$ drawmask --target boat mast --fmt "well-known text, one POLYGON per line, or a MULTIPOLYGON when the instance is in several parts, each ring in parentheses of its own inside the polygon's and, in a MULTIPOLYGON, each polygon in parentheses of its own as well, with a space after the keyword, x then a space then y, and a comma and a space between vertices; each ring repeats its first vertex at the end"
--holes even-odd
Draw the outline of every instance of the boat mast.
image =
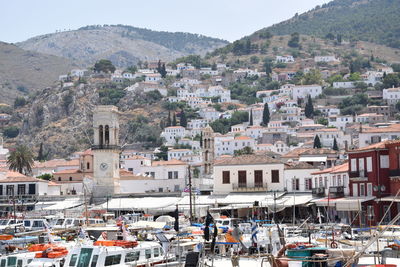
POLYGON ((191 225, 193 221, 193 217, 192 202, 192 186, 191 173, 191 169, 189 164, 188 167, 188 171, 189 185, 188 183, 189 187, 189 217, 190 223, 191 225))

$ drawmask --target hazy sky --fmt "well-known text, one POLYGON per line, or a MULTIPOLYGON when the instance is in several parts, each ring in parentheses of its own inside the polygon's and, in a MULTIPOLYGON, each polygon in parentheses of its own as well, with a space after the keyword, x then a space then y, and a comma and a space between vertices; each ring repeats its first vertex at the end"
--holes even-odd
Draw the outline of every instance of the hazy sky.
POLYGON ((196 0, 115 0, 109 1, 101 0, 2 0, 0 19, 0 40, 7 42, 18 42, 34 36, 66 29, 76 29, 83 26, 97 24, 124 24, 156 30, 173 31, 179 31, 197 33, 233 41, 262 28, 292 17, 296 12, 301 13, 321 4, 329 2, 331 0, 196 0))

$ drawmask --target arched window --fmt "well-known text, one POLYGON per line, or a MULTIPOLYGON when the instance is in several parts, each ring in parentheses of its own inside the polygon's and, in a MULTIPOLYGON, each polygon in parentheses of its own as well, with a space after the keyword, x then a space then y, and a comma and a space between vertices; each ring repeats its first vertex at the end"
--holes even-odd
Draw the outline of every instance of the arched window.
POLYGON ((72 177, 69 177, 69 181, 72 181, 72 177))
POLYGON ((107 124, 105 127, 105 145, 109 145, 110 141, 109 127, 107 124))
POLYGON ((102 146, 103 144, 103 127, 101 124, 99 127, 99 145, 102 146))
POLYGON ((90 168, 90 164, 91 163, 87 162, 87 170, 91 169, 90 168))
POLYGON ((205 149, 206 147, 207 149, 207 139, 204 139, 204 145, 203 143, 205 149))
POLYGON ((61 181, 61 177, 58 177, 58 181, 61 181))

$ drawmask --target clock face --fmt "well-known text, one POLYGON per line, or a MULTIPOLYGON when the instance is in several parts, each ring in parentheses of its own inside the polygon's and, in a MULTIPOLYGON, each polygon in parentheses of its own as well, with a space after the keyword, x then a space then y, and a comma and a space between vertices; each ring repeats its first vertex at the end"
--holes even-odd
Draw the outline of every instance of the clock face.
POLYGON ((100 165, 100 169, 104 171, 104 169, 105 171, 108 167, 107 163, 101 163, 100 165))

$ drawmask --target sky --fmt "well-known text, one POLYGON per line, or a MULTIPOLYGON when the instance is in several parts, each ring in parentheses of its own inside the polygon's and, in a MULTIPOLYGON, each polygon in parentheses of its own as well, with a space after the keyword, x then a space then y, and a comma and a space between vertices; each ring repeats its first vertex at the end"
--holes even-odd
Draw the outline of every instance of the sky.
POLYGON ((14 0, 8 1, 4 0, 1 5, 0 26, 0 41, 12 43, 22 41, 38 35, 55 32, 61 30, 76 29, 87 25, 122 24, 145 28, 154 30, 191 32, 233 41, 250 34, 260 29, 290 18, 297 13, 302 13, 322 4, 329 2, 331 0, 196 0, 114 0, 110 1, 102 0, 14 0))

